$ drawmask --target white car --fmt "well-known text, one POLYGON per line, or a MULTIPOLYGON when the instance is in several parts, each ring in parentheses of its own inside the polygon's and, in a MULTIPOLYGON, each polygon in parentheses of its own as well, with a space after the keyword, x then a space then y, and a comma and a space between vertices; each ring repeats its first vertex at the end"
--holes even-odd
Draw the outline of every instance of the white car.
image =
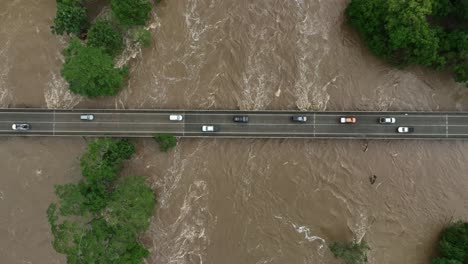
POLYGON ((212 125, 203 125, 202 127, 202 131, 205 132, 214 132, 218 131, 218 128, 216 126, 212 125))
POLYGON ((90 121, 94 120, 94 115, 92 114, 84 114, 80 115, 80 118, 81 120, 90 121))
POLYGON ((412 127, 398 127, 397 132, 400 133, 410 133, 414 132, 414 128, 412 127))
POLYGON ((379 123, 382 124, 394 124, 396 121, 397 120, 393 117, 380 117, 379 119, 379 123))
POLYGON ((183 120, 183 116, 182 115, 172 114, 170 115, 169 116, 169 120, 172 121, 181 121, 183 120))

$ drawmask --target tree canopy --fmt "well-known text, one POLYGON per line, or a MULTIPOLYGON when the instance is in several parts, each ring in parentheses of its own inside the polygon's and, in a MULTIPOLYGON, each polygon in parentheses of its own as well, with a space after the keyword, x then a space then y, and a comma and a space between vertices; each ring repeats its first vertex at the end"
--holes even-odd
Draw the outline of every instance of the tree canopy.
POLYGON ((126 68, 121 69, 115 68, 112 57, 99 48, 86 46, 79 43, 76 38, 71 41, 68 48, 64 51, 65 61, 61 73, 64 78, 69 84, 70 90, 74 93, 84 95, 90 97, 107 96, 117 94, 124 84, 124 80, 127 74, 126 68))
POLYGON ((140 236, 148 227, 155 203, 155 197, 150 187, 146 185, 144 177, 132 176, 118 178, 119 169, 113 169, 114 175, 110 176, 99 171, 108 169, 108 167, 120 167, 122 161, 129 158, 134 152, 134 146, 125 140, 101 139, 90 143, 87 152, 81 157, 81 167, 84 173, 85 168, 88 176, 76 184, 57 185, 55 190, 59 199, 58 203, 52 203, 47 210, 47 214, 53 237, 53 247, 58 252, 67 255, 67 263, 72 264, 91 263, 136 263, 141 263, 143 258, 148 255, 148 251, 139 240, 140 236), (98 161, 91 161, 92 157, 98 161))
POLYGON ((367 252, 369 249, 368 245, 364 242, 359 243, 353 242, 335 242, 330 245, 330 249, 334 256, 338 258, 342 259, 345 264, 360 264, 367 263, 367 252))
POLYGON ((113 26, 110 22, 106 21, 98 21, 92 25, 88 32, 87 45, 94 47, 101 48, 108 54, 114 57, 121 53, 124 47, 122 33, 113 26))
MULTIPOLYGON (((69 84, 70 90, 74 93, 89 97, 112 96, 117 94, 124 84, 124 80, 128 74, 127 65, 119 69, 114 66, 114 58, 121 54, 124 48, 123 32, 127 31, 133 40, 145 47, 151 45, 151 33, 143 28, 150 18, 152 6, 150 0, 108 0, 113 15, 111 21, 99 20, 89 27, 87 10, 83 4, 84 0, 56 0, 57 10, 51 29, 54 34, 67 34, 82 38, 83 44, 77 38, 73 38, 64 52, 65 61, 60 74, 69 84)), ((91 14, 100 10, 92 10, 91 14)))
POLYGON ((468 56, 468 31, 466 26, 468 22, 466 15, 468 0, 352 0, 346 10, 349 23, 359 31, 366 44, 373 53, 394 64, 404 66, 410 64, 417 64, 442 69, 450 69, 454 74, 456 81, 464 83, 468 86, 467 70, 468 56))
POLYGON ((57 0, 57 6, 56 17, 54 18, 53 25, 51 28, 53 33, 61 35, 65 33, 78 35, 84 31, 88 25, 86 9, 81 5, 81 0, 57 0))
POLYGON ((441 258, 438 258, 432 261, 431 264, 463 264, 468 263, 468 222, 460 221, 450 225, 443 230, 441 238, 439 241, 439 251, 441 258))
POLYGON ((171 148, 175 147, 177 144, 177 138, 170 134, 160 133, 162 134, 156 134, 154 137, 155 141, 159 144, 160 148, 160 151, 165 152, 166 152, 171 148))
POLYGON ((140 25, 144 25, 148 21, 150 17, 151 7, 152 9, 150 2, 147 0, 111 0, 111 5, 112 11, 121 25, 128 27, 140 25))

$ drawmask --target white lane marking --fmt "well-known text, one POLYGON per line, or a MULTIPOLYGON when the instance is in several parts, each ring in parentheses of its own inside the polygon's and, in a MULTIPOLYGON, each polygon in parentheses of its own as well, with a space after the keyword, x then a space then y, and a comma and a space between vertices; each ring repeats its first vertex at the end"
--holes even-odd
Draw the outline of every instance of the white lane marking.
MULTIPOLYGON (((443 137, 393 137, 396 135, 394 134, 387 137, 375 137, 369 136, 363 137, 343 136, 339 137, 329 136, 316 137, 306 136, 297 136, 293 137, 281 136, 254 136, 232 135, 225 135, 227 136, 219 135, 215 136, 214 138, 235 139, 243 138, 256 139, 302 139, 325 140, 331 139, 336 140, 361 140, 365 139, 376 140, 423 140, 427 141, 432 140, 448 140, 452 141, 457 140, 462 140, 464 141, 468 139, 468 135, 464 134, 456 134, 452 136, 465 136, 463 137, 451 137, 447 138, 443 137)), ((152 134, 144 134, 140 135, 124 134, 107 134, 106 137, 116 137, 120 138, 124 137, 139 138, 143 137, 148 138, 155 136, 152 134)), ((13 137, 51 137, 51 134, 2 134, 2 136, 13 137)), ((90 137, 101 137, 104 135, 100 134, 74 135, 60 134, 55 137, 62 137, 69 138, 78 136, 83 137, 83 136, 90 137)), ((189 135, 185 138, 213 138, 208 135, 189 135)))
POLYGON ((52 112, 54 113, 53 116, 53 135, 55 135, 55 127, 56 123, 55 114, 55 110, 52 112))
POLYGON ((448 137, 448 125, 449 127, 448 122, 448 115, 445 115, 445 119, 446 123, 445 122, 446 130, 446 137, 448 137))
POLYGON ((316 115, 314 112, 313 117, 313 134, 315 138, 316 130, 316 115))
MULTIPOLYGON (((208 136, 217 135, 227 134, 252 135, 284 135, 288 134, 295 135, 312 135, 312 133, 302 132, 294 132, 290 133, 284 132, 220 132, 215 132, 211 133, 199 131, 185 131, 185 134, 204 134, 208 136)), ((408 136, 445 136, 445 133, 441 134, 432 134, 412 133, 408 134, 388 133, 316 133, 316 135, 359 135, 363 136, 382 135, 394 135, 392 136, 400 135, 401 137, 408 136)), ((101 135, 104 133, 116 134, 119 133, 140 134, 145 133, 183 133, 183 131, 126 131, 65 131, 67 130, 61 131, 59 130, 55 133, 86 133, 84 134, 93 133, 100 133, 101 135)), ((31 132, 25 132, 16 134, 14 135, 31 134, 35 134, 32 130, 31 132)), ((43 132, 50 133, 50 130, 35 130, 35 132, 43 132)), ((448 136, 461 135, 468 136, 468 134, 452 134, 448 136)), ((11 130, 0 130, 0 132, 11 132, 11 130)))
MULTIPOLYGON (((431 114, 425 114, 423 115, 418 112, 408 113, 408 115, 404 115, 404 112, 380 112, 365 114, 369 112, 332 112, 328 113, 320 112, 305 112, 284 110, 284 113, 277 110, 261 110, 263 111, 258 113, 246 112, 235 112, 239 110, 225 110, 225 113, 218 113, 219 110, 212 110, 217 113, 212 113, 209 111, 203 111, 191 110, 195 112, 184 112, 181 110, 175 110, 172 112, 167 112, 163 113, 159 112, 111 112, 99 112, 105 109, 96 110, 98 109, 78 109, 71 112, 60 112, 60 110, 56 110, 58 115, 80 115, 82 112, 91 113, 97 116, 102 115, 157 115, 168 116, 171 114, 179 114, 184 113, 185 116, 225 116, 230 117, 233 115, 243 114, 251 116, 289 116, 297 114, 310 115, 315 114, 319 117, 337 117, 346 116, 367 117, 375 117, 390 116, 392 115, 397 118, 427 117, 432 118, 443 118, 447 113, 451 118, 458 117, 468 117, 468 115, 458 114, 461 112, 443 112, 431 114)), ((54 110, 42 112, 0 112, 0 115, 7 114, 22 114, 26 115, 35 114, 51 114, 54 110)), ((169 110, 160 110, 164 112, 169 110)), ((135 111, 139 111, 136 108, 135 111)))
MULTIPOLYGON (((104 122, 82 121, 76 121, 69 122, 59 121, 55 122, 47 121, 31 121, 30 119, 29 123, 38 124, 48 124, 52 123, 61 124, 82 124, 86 125, 99 124, 121 124, 144 125, 204 125, 208 124, 223 125, 229 125, 242 127, 257 126, 299 126, 297 127, 306 126, 332 126, 355 127, 394 127, 399 126, 428 127, 444 127, 447 125, 446 123, 437 125, 415 124, 373 124, 350 124, 328 123, 300 123, 302 124, 294 123, 248 123, 240 124, 232 122, 225 123, 223 122, 202 122, 198 123, 174 122, 132 122, 122 122, 114 121, 104 122)), ((7 120, 9 121, 0 121, 0 123, 13 123, 18 121, 7 120)), ((450 125, 448 126, 458 127, 456 126, 463 127, 468 126, 468 124, 464 125, 450 125)))
POLYGON ((185 136, 186 126, 186 118, 185 120, 186 113, 184 112, 182 113, 184 117, 183 118, 182 123, 183 121, 183 131, 182 134, 183 132, 182 136, 185 136))

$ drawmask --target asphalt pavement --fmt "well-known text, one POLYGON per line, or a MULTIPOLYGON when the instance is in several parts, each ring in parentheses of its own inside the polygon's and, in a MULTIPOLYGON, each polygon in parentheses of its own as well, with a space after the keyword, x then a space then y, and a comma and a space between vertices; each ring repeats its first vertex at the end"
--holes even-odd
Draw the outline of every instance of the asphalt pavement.
POLYGON ((87 110, 10 109, 0 109, 0 136, 103 136, 126 137, 150 137, 157 133, 170 133, 176 136, 185 137, 261 138, 317 138, 372 139, 468 139, 468 112, 309 112, 287 111, 238 111, 234 110, 212 111, 186 110, 87 110), (30 129, 26 131, 14 131, 11 126, 15 124, 26 123, 30 125, 30 129), (233 118, 236 114, 250 117, 248 123, 234 123, 233 118), (356 124, 339 124, 340 117, 356 117, 356 124), (395 117, 395 124, 380 124, 377 120, 381 117, 395 117), (291 120, 293 115, 306 116, 308 121, 304 123, 298 123, 291 120), (203 132, 201 128, 205 125, 213 125, 219 130, 215 132, 203 132), (80 120, 80 114, 94 114, 94 121, 86 121, 80 120), (410 127, 415 130, 411 133, 397 133, 397 127, 410 127), (169 121, 169 114, 183 115, 183 121, 169 121))

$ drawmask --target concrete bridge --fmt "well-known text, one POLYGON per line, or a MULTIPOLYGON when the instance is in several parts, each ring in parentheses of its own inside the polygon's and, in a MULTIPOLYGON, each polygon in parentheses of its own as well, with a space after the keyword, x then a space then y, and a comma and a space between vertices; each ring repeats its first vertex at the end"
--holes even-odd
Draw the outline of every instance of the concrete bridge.
POLYGON ((82 109, 64 110, 41 109, 0 109, 0 136, 93 136, 124 137, 150 137, 157 133, 168 133, 181 137, 255 138, 308 138, 363 139, 468 139, 468 112, 309 112, 287 111, 248 111, 226 110, 103 110, 82 109), (380 124, 377 120, 381 117, 395 117, 395 124, 380 124), (340 124, 340 117, 356 117, 356 124, 340 124), (233 122, 233 116, 248 116, 249 123, 239 123, 233 122), (13 124, 29 124, 29 129, 24 131, 11 129, 13 124), (301 123, 292 121, 291 116, 306 116, 308 121, 301 123), (92 114, 95 118, 91 121, 86 121, 79 119, 81 114, 92 114), (214 126, 216 132, 202 132, 202 126, 214 126), (398 133, 398 127, 406 127, 410 128, 410 133, 398 133), (169 120, 169 115, 181 115, 183 120, 169 120))

